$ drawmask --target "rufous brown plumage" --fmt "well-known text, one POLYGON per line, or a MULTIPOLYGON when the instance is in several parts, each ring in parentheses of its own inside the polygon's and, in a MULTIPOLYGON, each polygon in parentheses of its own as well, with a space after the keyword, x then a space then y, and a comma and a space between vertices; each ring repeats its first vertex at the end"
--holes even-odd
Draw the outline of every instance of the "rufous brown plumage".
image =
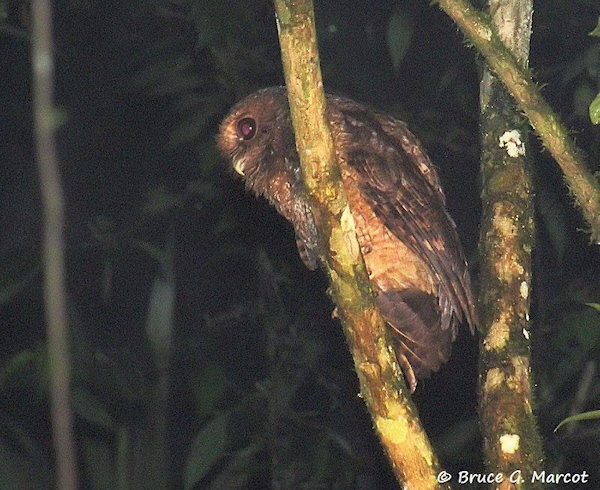
MULTIPOLYGON (((327 95, 327 116, 333 137, 337 160, 354 220, 359 244, 376 294, 376 302, 384 319, 396 334, 398 360, 413 391, 418 378, 426 377, 447 361, 460 324, 464 319, 474 330, 477 319, 470 277, 454 224, 445 207, 445 199, 435 168, 406 124, 387 115, 344 98, 327 95)), ((320 259, 316 229, 303 187, 285 88, 273 87, 255 92, 234 106, 221 124, 218 140, 219 149, 253 192, 266 198, 294 227, 300 256, 309 269, 316 269, 320 259)))

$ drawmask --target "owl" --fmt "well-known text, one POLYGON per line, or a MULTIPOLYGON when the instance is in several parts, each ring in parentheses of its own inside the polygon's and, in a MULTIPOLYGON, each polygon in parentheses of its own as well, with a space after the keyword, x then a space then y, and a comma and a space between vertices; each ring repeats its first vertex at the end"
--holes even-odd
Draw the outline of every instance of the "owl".
MULTIPOLYGON (((331 95, 326 95, 326 117, 330 125, 337 162, 354 221, 358 241, 381 315, 393 333, 396 355, 411 391, 415 390, 418 379, 427 377, 449 359, 452 343, 457 335, 458 326, 465 320, 474 332, 477 317, 470 276, 454 222, 446 210, 445 199, 435 168, 416 138, 401 121, 348 99, 331 95)), ((322 260, 313 218, 302 182, 302 172, 296 147, 285 87, 272 87, 257 91, 236 104, 222 122, 217 139, 219 150, 252 192, 267 199, 294 227, 299 254, 305 265, 314 271, 322 260)))

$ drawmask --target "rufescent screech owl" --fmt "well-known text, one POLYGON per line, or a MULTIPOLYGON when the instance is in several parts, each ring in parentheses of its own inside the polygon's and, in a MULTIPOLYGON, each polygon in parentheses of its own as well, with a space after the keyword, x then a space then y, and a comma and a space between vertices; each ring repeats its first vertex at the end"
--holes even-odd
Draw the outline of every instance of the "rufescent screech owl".
MULTIPOLYGON (((327 95, 327 112, 341 175, 355 223, 358 241, 376 294, 376 302, 384 319, 395 333, 397 359, 413 392, 418 378, 426 377, 447 361, 460 323, 465 319, 473 332, 477 319, 469 273, 453 221, 445 209, 445 199, 435 168, 405 123, 345 98, 327 95)), ((265 197, 294 227, 300 256, 309 269, 316 269, 320 259, 314 222, 303 188, 300 169, 285 87, 273 87, 257 91, 236 104, 221 124, 218 140, 220 150, 254 193, 265 197)))

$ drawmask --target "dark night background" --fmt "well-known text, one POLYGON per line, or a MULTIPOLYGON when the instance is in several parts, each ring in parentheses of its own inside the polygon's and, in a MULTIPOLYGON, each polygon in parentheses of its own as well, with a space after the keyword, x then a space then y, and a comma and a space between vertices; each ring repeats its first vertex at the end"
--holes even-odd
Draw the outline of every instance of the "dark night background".
MULTIPOLYGON (((219 158, 213 145, 218 123, 233 103, 257 88, 283 83, 273 10, 270 1, 108 0, 102 2, 56 0, 54 26, 56 45, 56 101, 63 122, 58 135, 67 210, 67 259, 77 441, 82 488, 117 488, 129 473, 129 488, 161 488, 153 469, 165 464, 169 488, 288 488, 397 488, 363 405, 340 325, 332 319, 324 275, 307 271, 298 257, 291 227, 266 204, 248 195, 219 158), (161 284, 175 293, 174 311, 159 327, 171 332, 171 357, 162 364, 147 334, 153 294, 161 284), (166 439, 160 437, 155 415, 167 407, 166 439)), ((482 63, 450 20, 434 6, 420 0, 366 2, 317 0, 316 11, 325 88, 380 108, 408 122, 436 164, 476 278, 479 216, 478 73, 482 63)), ((28 3, 24 0, 2 0, 0 30, 0 261, 0 488, 51 488, 52 464, 40 264, 41 210, 33 147, 28 3)), ((545 442, 548 471, 588 471, 593 481, 588 488, 600 488, 600 426, 593 420, 552 431, 568 414, 600 409, 600 313, 585 303, 600 303, 600 261, 551 157, 532 139, 530 153, 535 160, 537 243, 534 258, 534 374, 537 385, 536 410, 545 442)), ((599 21, 596 0, 536 1, 530 63, 547 99, 565 120, 592 163, 600 161, 600 129, 589 121, 588 106, 600 88, 600 39, 588 35, 599 21)), ((463 330, 450 361, 434 378, 421 382, 414 397, 423 421, 447 470, 483 471, 476 407, 476 341, 463 330)))

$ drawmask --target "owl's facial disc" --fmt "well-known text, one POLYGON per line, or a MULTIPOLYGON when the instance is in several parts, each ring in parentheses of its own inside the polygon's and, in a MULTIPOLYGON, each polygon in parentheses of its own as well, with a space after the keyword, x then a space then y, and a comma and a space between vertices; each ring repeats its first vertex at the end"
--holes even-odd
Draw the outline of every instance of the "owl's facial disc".
POLYGON ((229 160, 231 169, 245 180, 248 187, 252 187, 256 181, 273 162, 277 162, 283 149, 285 140, 277 137, 278 133, 283 133, 289 118, 285 113, 290 111, 287 106, 287 97, 284 88, 270 88, 252 94, 236 104, 230 111, 221 124, 217 140, 217 145, 222 155, 229 160))

